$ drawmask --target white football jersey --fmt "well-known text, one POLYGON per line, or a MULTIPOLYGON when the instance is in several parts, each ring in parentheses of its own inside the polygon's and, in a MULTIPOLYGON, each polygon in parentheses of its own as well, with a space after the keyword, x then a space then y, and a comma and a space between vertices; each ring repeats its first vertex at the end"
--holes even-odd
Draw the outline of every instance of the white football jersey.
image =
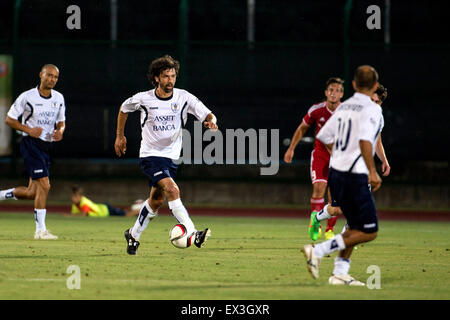
MULTIPOLYGON (((16 99, 7 114, 11 118, 18 120, 20 116, 22 116, 21 123, 30 127, 39 127, 43 129, 39 138, 44 141, 50 142, 53 141, 52 136, 55 129, 55 124, 65 121, 65 103, 63 95, 57 91, 52 89, 49 97, 41 96, 37 87, 24 92, 16 99)), ((20 133, 26 137, 28 134, 24 132, 20 133)))
POLYGON ((339 171, 347 172, 368 174, 368 169, 362 157, 360 149, 359 140, 365 140, 372 143, 372 155, 375 154, 376 143, 379 135, 384 125, 384 121, 381 107, 372 101, 369 96, 359 93, 355 93, 352 97, 341 103, 332 116, 321 129, 316 137, 325 144, 333 144, 332 154, 330 160, 330 167, 339 171))
POLYGON ((170 158, 174 160, 178 159, 180 155, 182 146, 182 129, 187 120, 187 113, 194 115, 200 121, 204 121, 207 116, 211 111, 197 98, 185 90, 174 88, 172 96, 166 99, 159 98, 155 93, 155 89, 144 92, 140 92, 124 101, 120 110, 125 113, 137 111, 141 111, 140 121, 142 132, 142 137, 140 149, 140 157, 156 156, 170 158))

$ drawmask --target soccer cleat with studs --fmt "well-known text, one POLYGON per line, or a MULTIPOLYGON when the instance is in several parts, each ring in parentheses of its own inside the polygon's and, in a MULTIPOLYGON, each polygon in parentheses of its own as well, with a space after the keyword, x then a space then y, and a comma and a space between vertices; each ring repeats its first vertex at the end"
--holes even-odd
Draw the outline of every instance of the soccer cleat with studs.
POLYGON ((344 274, 342 275, 334 275, 330 276, 329 280, 329 284, 334 285, 339 285, 358 286, 365 286, 365 284, 355 279, 349 275, 348 274, 344 274))
POLYGON ((313 211, 310 216, 310 223, 308 227, 308 232, 311 239, 311 240, 316 241, 321 235, 321 229, 320 222, 316 219, 317 211, 313 211))
POLYGON ((130 255, 136 255, 138 247, 139 247, 140 243, 132 237, 131 233, 131 229, 127 229, 124 233, 125 238, 127 242, 127 253, 130 255))
POLYGON ((314 245, 308 244, 309 245, 305 245, 302 249, 302 253, 303 251, 306 260, 307 266, 307 268, 313 278, 315 279, 319 278, 319 272, 320 258, 317 257, 314 253, 313 248, 314 250, 314 245))
POLYGON ((195 238, 194 243, 198 248, 200 248, 204 246, 208 238, 211 234, 211 230, 208 228, 204 229, 206 230, 201 231, 197 231, 196 234, 195 238))
POLYGON ((332 229, 329 229, 329 230, 325 232, 325 239, 328 240, 332 239, 335 235, 332 229))
POLYGON ((58 239, 58 236, 54 235, 49 232, 49 230, 42 230, 37 232, 36 232, 34 236, 34 239, 39 240, 37 239, 46 240, 54 240, 58 239))

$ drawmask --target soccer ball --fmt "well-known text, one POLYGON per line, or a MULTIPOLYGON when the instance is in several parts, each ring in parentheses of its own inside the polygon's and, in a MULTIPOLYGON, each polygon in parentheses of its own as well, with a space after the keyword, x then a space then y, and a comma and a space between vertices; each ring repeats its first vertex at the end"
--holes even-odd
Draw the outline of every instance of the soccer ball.
POLYGON ((195 238, 195 232, 192 232, 192 233, 188 235, 186 227, 182 224, 177 224, 171 228, 169 235, 169 238, 172 244, 176 247, 181 249, 190 247, 193 242, 194 242, 195 238))

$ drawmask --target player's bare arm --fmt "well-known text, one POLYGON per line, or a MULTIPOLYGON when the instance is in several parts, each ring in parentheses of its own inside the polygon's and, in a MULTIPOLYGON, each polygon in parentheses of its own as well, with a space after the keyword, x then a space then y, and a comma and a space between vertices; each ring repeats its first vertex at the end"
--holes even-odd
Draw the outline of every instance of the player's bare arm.
POLYGON ((119 111, 117 121, 116 138, 114 146, 116 155, 120 157, 125 154, 127 141, 125 136, 124 135, 124 131, 125 125, 128 115, 127 113, 123 113, 122 111, 119 111))
POLYGON ((387 159, 382 141, 381 134, 380 134, 377 140, 376 149, 376 153, 379 159, 381 160, 382 164, 381 169, 383 176, 388 176, 390 173, 391 168, 387 159))
POLYGON ((368 181, 372 188, 372 191, 376 191, 380 188, 382 181, 376 170, 375 163, 372 154, 372 145, 370 141, 362 140, 361 139, 359 143, 360 145, 361 153, 365 163, 369 171, 368 180, 368 181))
POLYGON ((52 137, 54 140, 55 141, 60 141, 62 140, 65 129, 65 123, 63 120, 62 122, 58 122, 54 131, 52 137))
POLYGON ((205 119, 204 124, 205 128, 208 128, 214 131, 218 130, 217 121, 217 119, 213 113, 209 113, 205 119))
POLYGON ((303 121, 301 123, 296 130, 292 138, 290 145, 287 150, 284 156, 284 161, 288 163, 290 163, 291 162, 294 155, 294 151, 296 147, 307 131, 309 127, 310 126, 306 125, 303 121))
POLYGON ((41 134, 43 129, 40 127, 31 127, 24 125, 17 120, 7 116, 5 122, 5 123, 13 129, 25 132, 26 133, 30 136, 34 138, 39 138, 41 134))

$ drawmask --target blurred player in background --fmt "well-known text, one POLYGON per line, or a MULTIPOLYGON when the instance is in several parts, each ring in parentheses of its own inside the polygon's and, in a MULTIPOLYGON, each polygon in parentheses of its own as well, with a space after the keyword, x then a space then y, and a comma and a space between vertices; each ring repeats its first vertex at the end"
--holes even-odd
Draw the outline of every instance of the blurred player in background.
POLYGON ((337 235, 331 239, 314 245, 308 244, 303 247, 303 252, 305 256, 308 270, 314 278, 319 278, 319 265, 322 257, 336 251, 340 251, 335 259, 333 272, 329 279, 329 284, 336 285, 348 285, 365 286, 362 282, 356 280, 349 275, 350 263, 350 257, 354 246, 358 244, 371 241, 376 238, 378 230, 378 222, 376 208, 371 191, 377 191, 381 185, 381 179, 376 170, 374 159, 377 141, 384 124, 381 107, 375 103, 371 99, 378 85, 378 75, 375 69, 369 66, 360 66, 356 70, 352 84, 356 92, 352 97, 343 102, 316 137, 333 150, 332 151, 328 184, 334 206, 340 207, 347 220, 348 228, 344 233, 337 235))
MULTIPOLYGON (((294 155, 294 151, 297 145, 301 140, 311 125, 315 124, 316 131, 315 134, 317 135, 326 122, 333 114, 340 103, 344 93, 343 80, 334 76, 326 81, 325 90, 326 101, 314 105, 310 108, 293 135, 291 142, 284 156, 284 161, 288 163, 292 161, 294 155)), ((316 139, 314 149, 311 154, 311 160, 310 171, 313 187, 312 197, 310 201, 311 205, 311 211, 316 212, 320 211, 324 206, 325 202, 324 197, 327 190, 327 184, 329 167, 330 153, 321 141, 316 139)), ((333 230, 338 216, 328 220, 325 235, 326 239, 332 238, 334 234, 333 230)), ((320 236, 317 232, 317 238, 313 239, 315 241, 320 236)))
POLYGON ((94 217, 124 216, 138 216, 140 207, 143 201, 134 204, 128 209, 124 210, 120 208, 112 206, 107 203, 95 203, 89 199, 84 195, 84 191, 79 185, 72 186, 71 198, 72 202, 72 206, 71 213, 74 215, 94 217))
POLYGON ((5 123, 15 130, 21 131, 23 136, 20 146, 21 153, 23 157, 26 170, 30 178, 28 186, 22 186, 0 191, 0 200, 11 199, 34 199, 34 214, 36 226, 35 239, 57 239, 58 237, 50 233, 45 224, 47 197, 50 189, 49 172, 53 142, 62 141, 65 125, 65 102, 62 94, 53 89, 58 81, 59 70, 55 65, 45 64, 39 73, 40 83, 37 87, 24 92, 17 98, 7 114, 5 123))
MULTIPOLYGON (((384 176, 388 176, 390 173, 391 168, 387 159, 382 141, 381 134, 378 140, 377 141, 376 149, 376 153, 378 157, 381 161, 382 162, 381 167, 381 171, 383 175, 384 176)), ((383 85, 379 84, 377 89, 373 95, 371 99, 381 107, 387 97, 387 90, 383 85)))
POLYGON ((148 77, 155 88, 148 91, 138 93, 124 101, 120 108, 117 121, 117 133, 114 147, 116 153, 119 157, 125 154, 127 141, 124 135, 125 125, 129 112, 141 111, 140 124, 142 131, 142 136, 139 159, 141 170, 149 179, 150 192, 149 197, 142 206, 137 221, 133 227, 125 231, 125 237, 127 241, 127 253, 133 255, 137 252, 140 237, 150 221, 157 216, 158 210, 167 198, 168 205, 178 222, 184 224, 189 234, 195 232, 195 245, 200 248, 204 245, 211 232, 208 228, 198 232, 180 198, 180 191, 174 180, 177 166, 173 161, 179 158, 182 145, 182 131, 183 125, 187 120, 187 113, 193 114, 199 121, 203 121, 205 127, 214 130, 218 129, 216 117, 211 112, 198 98, 186 91, 174 87, 180 67, 179 62, 167 55, 155 60, 150 64, 148 77))
MULTIPOLYGON (((326 220, 342 214, 342 210, 338 207, 332 206, 330 202, 329 204, 325 205, 323 209, 317 212, 314 211, 312 212, 309 227, 309 234, 313 234, 314 238, 318 237, 320 230, 320 221, 326 220)), ((381 171, 383 176, 389 176, 391 168, 387 159, 380 132, 379 138, 376 143, 376 154, 381 161, 381 171)), ((377 89, 373 95, 372 94, 371 100, 381 106, 387 97, 387 89, 383 85, 379 84, 377 89)))

